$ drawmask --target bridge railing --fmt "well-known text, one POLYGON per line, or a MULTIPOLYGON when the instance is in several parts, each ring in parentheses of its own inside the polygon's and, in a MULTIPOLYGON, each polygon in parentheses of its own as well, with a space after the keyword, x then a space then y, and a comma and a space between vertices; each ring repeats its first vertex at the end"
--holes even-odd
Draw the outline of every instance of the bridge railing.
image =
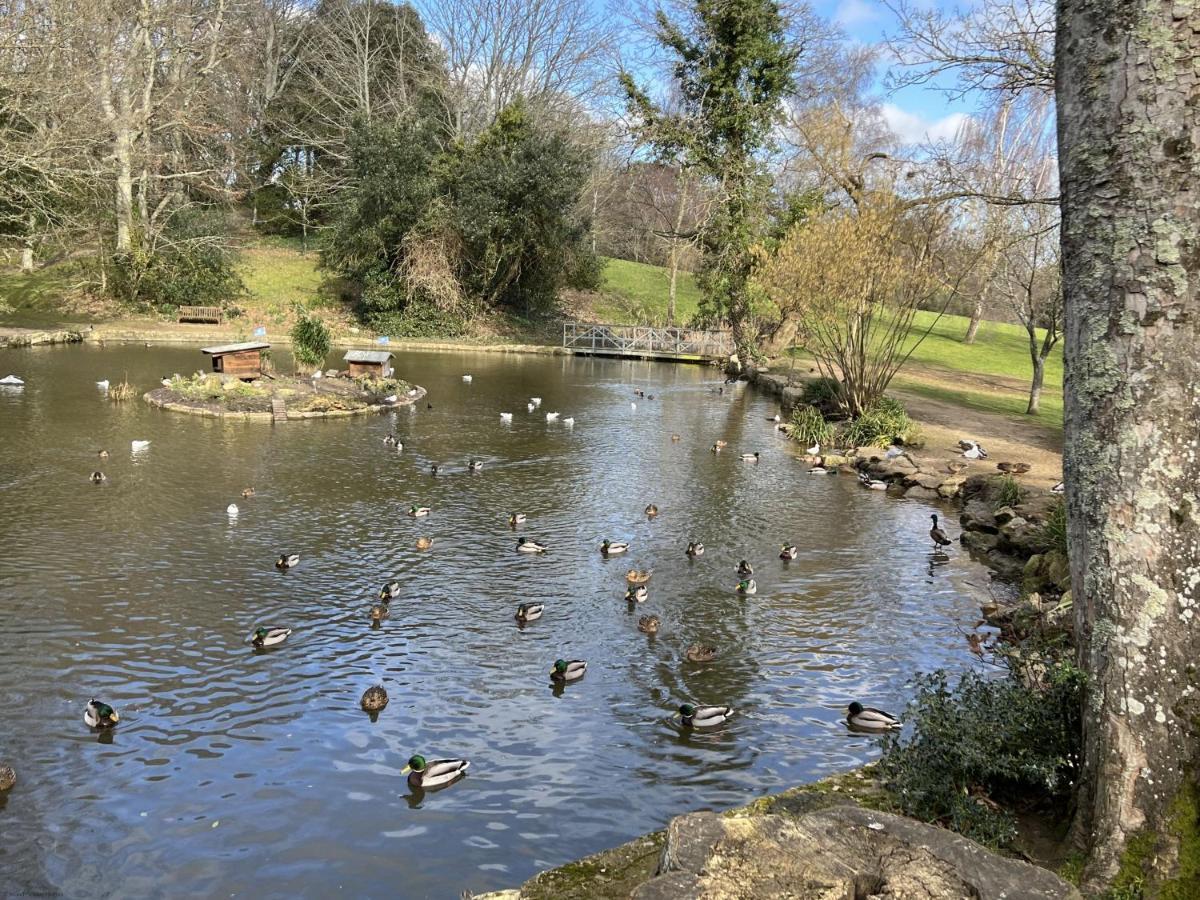
POLYGON ((710 331, 682 328, 629 325, 614 325, 565 322, 563 328, 563 347, 581 352, 608 353, 635 356, 641 354, 672 354, 711 357, 725 357, 733 352, 732 334, 728 331, 710 331))

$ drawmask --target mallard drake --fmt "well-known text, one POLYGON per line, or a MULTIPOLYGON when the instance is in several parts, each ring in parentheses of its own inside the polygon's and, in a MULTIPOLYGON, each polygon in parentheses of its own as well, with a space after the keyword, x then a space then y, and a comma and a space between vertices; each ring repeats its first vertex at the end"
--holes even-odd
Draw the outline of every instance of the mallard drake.
POLYGON ((94 484, 99 484, 107 480, 107 479, 104 473, 100 471, 93 471, 89 477, 89 480, 94 484))
POLYGON ((630 546, 628 542, 620 541, 610 541, 605 538, 600 547, 600 551, 602 555, 607 556, 617 555, 627 552, 630 546))
POLYGON ((760 458, 760 452, 754 452, 752 453, 745 453, 741 454, 740 459, 747 462, 758 462, 760 458))
POLYGON ((932 540, 936 546, 947 546, 951 545, 952 541, 938 525, 938 516, 932 513, 931 518, 933 525, 929 533, 932 540))
POLYGON ((500 421, 506 423, 511 423, 513 419, 513 414, 510 412, 500 412, 500 421))
POLYGON ((550 673, 551 679, 557 682, 564 683, 578 680, 584 676, 588 664, 582 660, 568 660, 558 659, 554 664, 550 673))
POLYGON ((527 521, 527 516, 522 513, 514 513, 509 514, 508 521, 509 527, 514 527, 527 521))
POLYGON ((645 511, 645 515, 649 518, 656 518, 659 514, 659 509, 656 504, 651 503, 646 506, 645 511))
POLYGON ((392 581, 384 584, 379 591, 379 599, 385 602, 388 602, 398 596, 401 588, 400 581, 392 581))
POLYGON ((516 547, 516 551, 524 553, 534 553, 538 554, 546 552, 548 548, 544 545, 528 539, 524 537, 519 537, 516 547))
POLYGON ((652 615, 640 616, 638 623, 638 629, 640 632, 653 635, 658 633, 661 624, 659 617, 652 615))
POLYGON ((389 434, 384 437, 383 442, 386 446, 393 446, 397 443, 397 439, 395 435, 389 434))
POLYGON ((388 704, 389 700, 388 694, 383 686, 379 685, 370 687, 365 691, 360 700, 360 705, 363 710, 369 712, 375 712, 381 710, 388 704))
POLYGON ((807 473, 811 475, 819 475, 830 474, 831 470, 827 469, 821 465, 814 465, 807 470, 807 473))
POLYGON ((481 471, 483 467, 483 460, 471 459, 468 463, 468 471, 475 472, 481 471))
POLYGON ((781 549, 779 556, 779 558, 786 561, 795 560, 798 556, 798 547, 795 545, 784 545, 781 549))
POLYGON ((246 487, 241 492, 241 496, 244 498, 251 498, 255 496, 256 492, 254 487, 246 487))
POLYGON ((646 584, 650 579, 652 574, 650 570, 643 570, 629 569, 626 574, 626 581, 630 584, 646 584))
POLYGON ((298 554, 280 554, 274 566, 280 570, 286 570, 298 565, 300 558, 298 554))
POLYGON ((113 707, 93 698, 87 704, 83 718, 86 725, 92 728, 106 728, 114 726, 119 720, 119 715, 113 707))
POLYGON ((733 707, 723 706, 697 706, 690 704, 683 704, 678 708, 678 713, 682 726, 686 728, 703 728, 719 726, 728 720, 734 712, 733 707))
POLYGON ((255 648, 261 648, 281 644, 292 632, 291 628, 258 626, 248 638, 255 648))
POLYGON ((705 551, 704 545, 699 542, 689 542, 686 552, 687 556, 691 558, 696 558, 703 555, 705 551))
POLYGON ((672 433, 670 437, 671 442, 679 442, 681 439, 681 435, 677 433, 672 433))
POLYGON ((414 755, 408 761, 407 765, 402 769, 401 774, 406 774, 409 785, 416 789, 432 788, 447 785, 464 775, 470 765, 470 761, 463 759, 443 759, 428 761, 421 755, 414 755))
POLYGON ((426 536, 417 537, 415 544, 417 550, 422 551, 427 550, 433 545, 433 538, 426 536))
POLYGON ((743 559, 739 563, 736 571, 739 576, 747 577, 753 575, 753 569, 751 565, 747 560, 743 559))
POLYGON ((736 592, 745 595, 752 595, 756 594, 757 590, 756 582, 752 577, 739 582, 736 587, 736 592))
POLYGON ((390 616, 390 611, 389 606, 385 603, 380 603, 372 606, 368 614, 373 625, 377 625, 390 616))
POLYGON ((629 602, 644 602, 648 597, 648 590, 645 585, 630 585, 625 594, 625 599, 629 602))
POLYGON ((109 452, 105 449, 101 449, 97 451, 97 456, 101 459, 105 459, 109 458, 109 452))
POLYGON ((716 658, 717 654, 717 648, 696 643, 689 646, 685 653, 686 659, 691 662, 698 663, 703 663, 710 662, 716 658))
POLYGON ((428 516, 431 512, 431 508, 412 505, 407 513, 411 517, 421 517, 428 516))
POLYGON ((888 482, 881 480, 872 478, 864 472, 859 475, 859 481, 861 485, 869 489, 876 490, 885 490, 889 487, 888 482))
POLYGON ((540 603, 533 602, 529 603, 523 603, 518 606, 515 616, 516 620, 520 623, 525 623, 534 621, 540 618, 544 611, 544 604, 540 603))
POLYGON ((1012 475, 1019 475, 1028 473, 1032 466, 1028 463, 1019 463, 1001 462, 997 464, 997 469, 1004 473, 1012 475))
POLYGON ((864 730, 883 732, 902 729, 902 722, 891 714, 881 710, 865 706, 856 701, 848 705, 846 720, 849 725, 864 730))

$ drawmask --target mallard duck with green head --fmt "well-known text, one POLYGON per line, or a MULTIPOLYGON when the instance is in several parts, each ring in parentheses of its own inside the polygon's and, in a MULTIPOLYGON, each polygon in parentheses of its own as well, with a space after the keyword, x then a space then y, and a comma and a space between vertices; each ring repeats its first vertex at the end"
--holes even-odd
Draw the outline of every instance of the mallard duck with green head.
POLYGON ((734 714, 734 708, 727 706, 699 706, 685 703, 680 706, 677 714, 684 728, 712 728, 723 724, 734 714))
POLYGON ((401 588, 400 581, 391 581, 384 584, 379 591, 379 599, 385 602, 389 602, 398 596, 401 588))
POLYGON ((431 512, 431 508, 422 506, 412 505, 407 513, 411 517, 421 517, 428 516, 431 512))
POLYGON ((86 724, 92 728, 109 728, 115 726, 119 721, 119 715, 113 707, 106 703, 97 700, 93 698, 87 704, 83 718, 86 724))
POLYGON ((545 553, 548 548, 544 545, 528 539, 524 537, 519 537, 516 547, 517 552, 533 554, 538 554, 545 553))
POLYGON ((736 588, 736 592, 743 595, 754 595, 757 591, 757 586, 754 578, 748 578, 738 582, 736 588))
POLYGON ((551 679, 556 682, 565 683, 576 681, 582 678, 586 672, 587 666, 586 661, 557 659, 554 664, 550 673, 551 679))
POLYGON ((280 554, 274 566, 280 570, 287 570, 298 565, 300 558, 298 554, 280 554))
POLYGON ((625 596, 626 601, 631 603, 638 602, 636 603, 644 602, 648 597, 648 588, 643 584, 639 585, 630 585, 627 589, 625 596))
POLYGON ((611 541, 604 539, 600 547, 600 552, 604 557, 626 553, 630 548, 630 543, 622 541, 611 541))
POLYGON ((260 649, 281 644, 292 633, 292 629, 279 627, 259 626, 251 633, 249 640, 256 649, 260 649))
POLYGON ((515 616, 517 622, 523 624, 537 620, 543 615, 544 609, 544 604, 535 602, 521 603, 517 609, 515 616))
POLYGON ((687 547, 686 554, 689 558, 697 558, 703 555, 706 550, 702 542, 689 542, 687 547))
POLYGON ((464 759, 442 759, 427 761, 422 755, 413 755, 400 773, 407 775, 408 784, 415 789, 428 789, 447 785, 461 777, 465 774, 470 765, 469 761, 464 759))
POLYGON ((527 518, 526 514, 514 512, 509 514, 508 521, 509 526, 514 528, 518 525, 526 522, 527 518))
POLYGON ((867 731, 883 732, 902 729, 902 722, 895 716, 882 710, 870 707, 866 707, 855 701, 850 703, 846 711, 846 721, 851 727, 867 731))

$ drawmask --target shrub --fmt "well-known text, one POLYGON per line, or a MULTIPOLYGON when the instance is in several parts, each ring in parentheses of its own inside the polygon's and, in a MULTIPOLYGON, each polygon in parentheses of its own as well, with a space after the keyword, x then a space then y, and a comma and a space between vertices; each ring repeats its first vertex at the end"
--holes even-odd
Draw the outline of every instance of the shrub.
POLYGON ((1060 498, 1050 510, 1044 522, 1039 529, 1035 537, 1035 543, 1040 552, 1057 551, 1068 558, 1067 513, 1065 502, 1060 498))
POLYGON ((1021 502, 1025 495, 1025 491, 1012 475, 1005 473, 996 478, 993 483, 991 493, 995 507, 1006 506, 1012 506, 1021 502))
POLYGON ((385 300, 385 296, 403 293, 403 288, 398 284, 385 282, 383 277, 370 280, 364 290, 361 306, 363 323, 378 333, 396 337, 422 338, 453 337, 463 334, 467 329, 467 322, 457 310, 445 310, 438 307, 436 303, 419 294, 410 298, 398 307, 385 300))
POLYGON ((292 349, 294 357, 299 365, 310 367, 322 366, 332 346, 330 332, 319 317, 301 312, 291 330, 292 349))
POLYGON ((913 437, 916 430, 903 405, 890 397, 881 397, 873 402, 862 414, 844 425, 841 432, 841 442, 849 446, 868 446, 885 447, 894 443, 905 443, 913 437))
POLYGON ((1008 799, 1027 796, 1066 801, 1079 768, 1082 733, 1083 673, 1070 662, 1048 661, 1041 687, 1030 687, 1014 674, 992 679, 969 670, 952 689, 943 670, 918 676, 916 695, 910 706, 911 737, 888 736, 880 769, 905 814, 941 824, 988 846, 999 847, 1010 843, 1015 833, 1014 819, 996 805, 995 798, 1008 799))
POLYGON ((813 406, 798 406, 793 411, 790 423, 787 430, 790 437, 802 443, 807 447, 813 444, 827 444, 832 437, 834 429, 826 420, 820 409, 813 406))

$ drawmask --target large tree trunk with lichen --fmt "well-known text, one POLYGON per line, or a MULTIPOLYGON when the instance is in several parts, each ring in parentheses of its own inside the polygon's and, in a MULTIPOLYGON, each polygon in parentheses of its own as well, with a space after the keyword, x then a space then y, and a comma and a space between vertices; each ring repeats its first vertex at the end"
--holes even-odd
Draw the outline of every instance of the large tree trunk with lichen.
MULTIPOLYGON (((1086 886, 1126 885, 1144 876, 1151 885, 1197 877, 1196 774, 1200 756, 1200 640, 1200 354, 1200 192, 1197 185, 1200 138, 1200 4, 1178 0, 1058 0, 1057 71, 1065 301, 1066 435, 1065 462, 1073 590, 1080 661, 1090 676, 1077 833, 1089 844, 1086 886)), ((1200 885, 1175 883, 1172 896, 1200 896, 1200 885)))

